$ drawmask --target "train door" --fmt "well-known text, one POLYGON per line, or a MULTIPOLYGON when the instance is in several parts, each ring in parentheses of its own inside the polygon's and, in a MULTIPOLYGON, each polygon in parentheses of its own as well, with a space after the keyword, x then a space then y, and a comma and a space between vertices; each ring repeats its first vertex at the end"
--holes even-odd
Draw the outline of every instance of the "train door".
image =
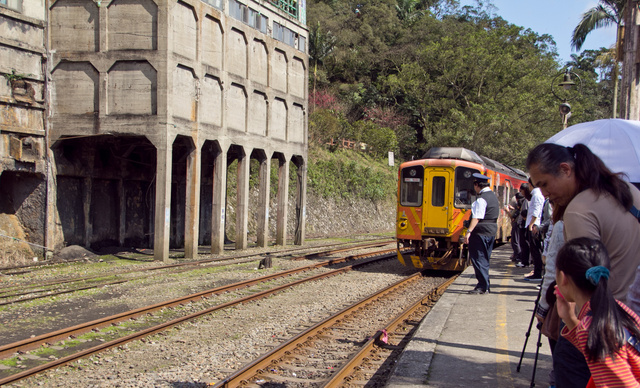
POLYGON ((424 221, 426 229, 434 229, 439 228, 448 230, 449 226, 449 222, 451 215, 450 203, 449 199, 451 195, 451 172, 447 170, 432 169, 428 171, 427 179, 428 183, 427 188, 429 196, 425 202, 426 218, 424 221))

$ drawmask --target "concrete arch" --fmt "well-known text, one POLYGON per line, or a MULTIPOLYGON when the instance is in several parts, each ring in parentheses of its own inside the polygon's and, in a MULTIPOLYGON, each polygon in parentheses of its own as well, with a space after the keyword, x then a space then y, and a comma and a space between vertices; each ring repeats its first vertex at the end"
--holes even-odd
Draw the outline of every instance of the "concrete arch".
POLYGON ((103 136, 60 138, 51 147, 53 158, 57 173, 55 177, 56 189, 51 191, 51 201, 56 202, 54 241, 69 244, 75 244, 97 249, 111 246, 128 247, 133 246, 149 248, 151 244, 154 226, 153 219, 155 196, 154 183, 154 171, 156 163, 156 149, 149 140, 141 136, 103 136))

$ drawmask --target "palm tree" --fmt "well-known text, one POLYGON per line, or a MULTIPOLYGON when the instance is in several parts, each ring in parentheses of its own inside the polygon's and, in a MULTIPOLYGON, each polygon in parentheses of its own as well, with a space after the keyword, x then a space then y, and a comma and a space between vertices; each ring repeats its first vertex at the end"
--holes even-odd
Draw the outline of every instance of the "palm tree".
POLYGON ((330 31, 324 32, 321 28, 319 20, 316 25, 312 26, 309 32, 310 41, 309 50, 309 57, 311 64, 313 67, 313 75, 314 79, 313 84, 313 94, 315 99, 318 64, 322 65, 324 61, 332 52, 336 43, 336 38, 330 31))
MULTIPOLYGON (((583 15, 581 20, 575 28, 571 40, 571 45, 574 50, 579 51, 582 47, 589 33, 597 29, 616 25, 617 29, 617 40, 615 48, 617 62, 621 61, 622 51, 620 45, 622 41, 624 14, 627 0, 599 0, 598 5, 586 11, 583 15)), ((619 66, 612 66, 612 78, 614 82, 613 113, 613 118, 617 117, 618 82, 619 66)))
POLYGON ((407 23, 411 23, 415 21, 424 14, 424 11, 419 8, 421 4, 420 0, 398 0, 398 4, 396 4, 396 9, 398 16, 400 20, 407 23))

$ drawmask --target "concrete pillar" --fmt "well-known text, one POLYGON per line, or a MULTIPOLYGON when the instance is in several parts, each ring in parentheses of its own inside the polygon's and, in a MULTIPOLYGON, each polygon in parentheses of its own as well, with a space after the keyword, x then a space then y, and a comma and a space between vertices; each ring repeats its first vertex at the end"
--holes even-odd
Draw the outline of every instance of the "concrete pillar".
POLYGON ((197 258, 198 252, 200 194, 201 162, 201 146, 197 144, 187 157, 186 190, 185 223, 185 244, 184 248, 185 254, 185 258, 193 259, 197 258))
POLYGON ((287 209, 288 199, 289 173, 289 159, 280 160, 279 169, 279 177, 277 197, 277 211, 276 234, 276 245, 286 245, 287 233, 288 207, 287 209))
POLYGON ((225 151, 220 151, 216 157, 214 163, 213 190, 212 208, 211 251, 212 254, 221 254, 224 250, 224 246, 226 207, 226 192, 227 170, 227 155, 225 151))
POLYGON ((164 140, 164 144, 156 145, 157 153, 156 180, 155 212, 154 233, 154 259, 169 262, 170 223, 171 198, 172 160, 172 145, 169 140, 164 140))
POLYGON ((306 205, 306 188, 307 176, 306 161, 300 160, 300 165, 298 165, 297 174, 298 178, 297 180, 298 188, 297 186, 296 209, 296 231, 294 239, 294 245, 304 245, 305 231, 306 205))
POLYGON ((48 155, 47 172, 47 190, 46 213, 45 246, 52 251, 56 246, 56 230, 57 208, 57 203, 56 178, 57 170, 55 166, 55 160, 50 147, 48 146, 46 150, 48 155))
POLYGON ((267 157, 260 161, 259 178, 259 194, 257 216, 257 246, 262 247, 267 247, 269 238, 268 224, 269 216, 270 182, 270 173, 271 159, 267 157))
POLYGON ((83 201, 84 223, 84 247, 90 247, 90 243, 92 234, 92 227, 90 219, 91 202, 92 180, 89 176, 84 179, 83 191, 82 195, 83 201))
POLYGON ((250 162, 250 158, 248 154, 245 153, 242 157, 238 159, 237 174, 237 193, 236 216, 236 241, 235 246, 237 250, 242 250, 247 249, 248 219, 249 197, 250 162))

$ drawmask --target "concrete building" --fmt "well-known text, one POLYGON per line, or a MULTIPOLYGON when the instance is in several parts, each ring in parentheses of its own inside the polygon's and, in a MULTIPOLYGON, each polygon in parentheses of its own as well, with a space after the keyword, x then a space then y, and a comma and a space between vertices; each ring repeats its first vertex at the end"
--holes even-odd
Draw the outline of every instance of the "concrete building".
POLYGON ((46 73, 51 78, 43 93, 50 102, 46 122, 50 167, 47 175, 45 245, 56 250, 71 243, 95 249, 107 246, 153 247, 155 259, 168 259, 170 247, 184 248, 186 258, 196 256, 199 245, 210 245, 212 254, 224 250, 226 225, 232 222, 236 249, 247 249, 249 214, 256 214, 255 243, 264 247, 270 240, 269 223, 275 223, 275 243, 285 245, 287 238, 290 167, 296 167, 297 187, 294 243, 304 242, 304 213, 307 152, 307 33, 303 3, 296 0, 48 0, 48 19, 41 29, 47 32, 46 73), (269 214, 271 175, 277 175, 275 216, 269 214), (251 160, 255 167, 256 193, 250 193, 251 160), (227 208, 233 208, 234 220, 227 220, 227 208), (234 201, 227 197, 227 191, 235 192, 234 201), (257 198, 250 213, 251 195, 257 198), (228 174, 237 178, 228 182, 228 174))
POLYGON ((29 258, 42 255, 45 242, 46 178, 47 165, 46 158, 46 68, 46 19, 47 9, 45 0, 0 0, 0 77, 0 110, 0 257, 10 261, 13 257, 23 256, 29 258))

